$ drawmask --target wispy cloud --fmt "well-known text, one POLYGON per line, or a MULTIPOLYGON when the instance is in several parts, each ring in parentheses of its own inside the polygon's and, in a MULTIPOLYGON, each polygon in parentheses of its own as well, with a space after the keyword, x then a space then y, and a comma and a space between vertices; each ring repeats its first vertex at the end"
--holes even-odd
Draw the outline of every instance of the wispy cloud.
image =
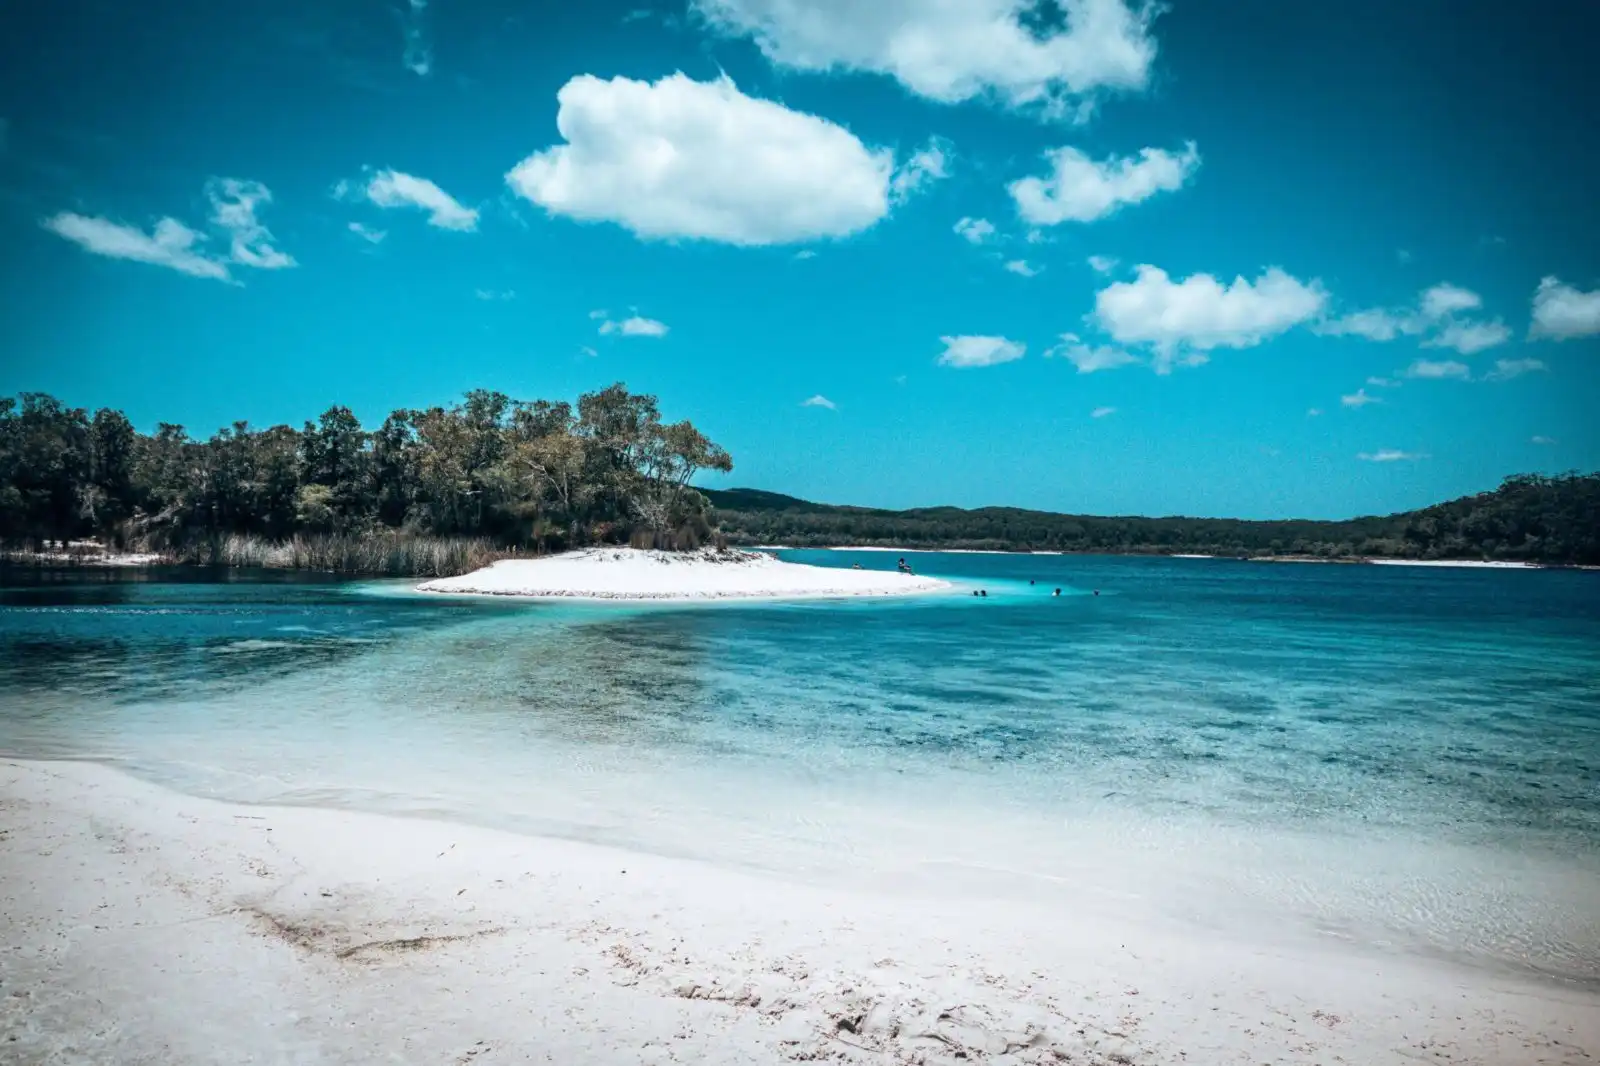
POLYGON ((1320 417, 1324 412, 1319 408, 1314 407, 1307 410, 1307 417, 1320 417))
POLYGON ((936 361, 941 365, 956 368, 988 367, 1020 359, 1025 355, 1026 345, 998 336, 963 335, 959 336, 944 336, 940 338, 946 348, 936 361))
POLYGON ((948 176, 949 145, 937 138, 931 138, 925 146, 914 153, 896 170, 891 179, 889 189, 891 199, 895 204, 903 203, 927 186, 948 176))
POLYGON ((1366 384, 1381 388, 1399 388, 1401 383, 1392 379, 1379 376, 1369 376, 1366 380, 1366 384))
POLYGON ((506 301, 515 300, 517 293, 513 290, 492 290, 479 288, 475 290, 475 297, 482 301, 506 301))
POLYGON ((801 406, 806 407, 823 408, 829 410, 837 410, 837 405, 832 401, 826 397, 820 394, 816 394, 801 402, 801 406))
POLYGON ((1090 222, 1109 216, 1124 206, 1137 204, 1160 193, 1179 190, 1198 170, 1201 160, 1196 145, 1189 141, 1181 151, 1173 152, 1158 148, 1145 148, 1135 157, 1111 157, 1096 161, 1077 148, 1066 146, 1045 153, 1051 171, 1047 175, 1025 177, 1008 186, 1019 215, 1033 226, 1050 226, 1068 222, 1090 222))
POLYGON ((1359 408, 1367 405, 1383 402, 1380 398, 1368 394, 1364 388, 1359 388, 1355 393, 1341 396, 1341 404, 1346 407, 1359 408))
POLYGON ((1517 359, 1496 359, 1495 369, 1483 376, 1485 381, 1501 381, 1510 380, 1527 374, 1545 370, 1546 366, 1541 360, 1530 358, 1521 358, 1517 359))
POLYGON ((374 245, 382 242, 387 235, 387 231, 372 229, 357 221, 353 221, 348 224, 348 229, 357 236, 374 245))
POLYGON ((1530 443, 1543 446, 1555 445, 1558 443, 1556 439, 1543 435, 1535 435, 1530 439, 1530 443))
POLYGON ((431 71, 433 59, 431 48, 427 39, 425 23, 427 0, 407 0, 407 9, 402 13, 404 41, 402 59, 403 65, 417 75, 426 77, 431 71))
POLYGON ((1024 277, 1034 277, 1041 273, 1042 268, 1035 267, 1024 260, 1019 259, 1007 261, 1004 265, 1005 270, 1024 277))
POLYGON ((1357 459, 1364 461, 1385 463, 1389 462, 1414 461, 1429 458, 1425 453, 1416 453, 1393 449, 1384 449, 1374 452, 1363 452, 1358 454, 1357 459))
POLYGON ((986 219, 982 218, 963 217, 956 222, 953 228, 954 232, 958 234, 971 243, 981 245, 993 239, 996 234, 996 229, 993 224, 986 219))
POLYGON ((376 206, 387 209, 402 208, 415 208, 429 212, 428 224, 443 229, 467 232, 476 230, 479 214, 478 210, 465 207, 431 180, 388 169, 376 172, 365 186, 364 192, 367 199, 376 206))
POLYGON ((583 355, 592 358, 598 356, 598 351, 594 348, 590 346, 580 346, 579 352, 583 355))
POLYGON ((1100 406, 1091 411, 1090 417, 1096 419, 1104 418, 1116 412, 1118 408, 1111 406, 1100 406))
POLYGON ((271 203, 271 192, 262 183, 222 177, 208 183, 206 193, 212 208, 212 223, 227 232, 230 238, 230 255, 233 262, 259 269, 283 269, 297 265, 292 257, 272 246, 273 235, 256 217, 257 208, 271 203))
POLYGON ((1448 322, 1436 335, 1422 342, 1423 347, 1452 349, 1463 355, 1470 355, 1499 345, 1510 339, 1511 331, 1499 318, 1488 322, 1448 322))
POLYGON ((793 258, 797 260, 807 260, 817 257, 817 251, 810 249, 802 249, 794 254, 793 258))
POLYGON ((1139 358, 1124 350, 1110 345, 1090 345, 1083 342, 1075 333, 1063 333, 1061 337, 1061 343, 1045 351, 1046 358, 1063 358, 1072 363, 1080 374, 1084 374, 1115 369, 1140 362, 1139 358))
POLYGON ((191 276, 224 280, 229 280, 229 272, 223 263, 199 253, 197 246, 206 237, 170 217, 159 220, 151 233, 103 218, 63 212, 42 221, 45 228, 97 255, 166 267, 191 276))
POLYGON ((1117 258, 1099 255, 1090 255, 1087 260, 1088 265, 1098 273, 1108 274, 1118 266, 1117 258))
POLYGON ((1437 380, 1453 379, 1458 380, 1469 380, 1471 376, 1470 366, 1455 360, 1439 360, 1417 359, 1405 371, 1406 376, 1414 379, 1437 380))
POLYGON ((1415 308, 1396 310, 1377 308, 1365 309, 1322 321, 1313 326, 1315 332, 1329 336, 1357 336, 1377 342, 1389 342, 1401 336, 1428 336, 1422 343, 1423 347, 1446 348, 1468 355, 1505 342, 1510 336, 1510 331, 1499 318, 1486 322, 1460 318, 1462 314, 1480 309, 1483 299, 1476 293, 1445 281, 1420 292, 1415 308))

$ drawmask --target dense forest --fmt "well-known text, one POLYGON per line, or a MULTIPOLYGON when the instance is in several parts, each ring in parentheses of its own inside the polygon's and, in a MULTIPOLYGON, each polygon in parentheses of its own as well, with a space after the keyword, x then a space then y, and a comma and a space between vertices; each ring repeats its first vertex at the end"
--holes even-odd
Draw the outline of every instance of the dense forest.
POLYGON ((259 430, 239 421, 203 440, 190 437, 182 425, 161 423, 154 434, 141 434, 119 410, 70 408, 45 393, 0 399, 0 543, 37 552, 48 542, 96 540, 119 549, 146 550, 180 561, 314 566, 329 569, 429 574, 469 568, 501 549, 548 551, 604 542, 677 549, 697 547, 714 537, 709 503, 690 483, 700 470, 731 471, 731 456, 688 422, 663 423, 655 397, 631 393, 620 383, 569 402, 516 401, 499 392, 475 390, 454 406, 395 411, 376 429, 365 429, 347 407, 334 406, 299 429, 284 424, 259 430))
POLYGON ((1401 514, 1336 521, 1254 521, 1176 517, 1096 517, 993 507, 970 510, 948 507, 895 511, 816 504, 785 496, 753 490, 708 491, 721 531, 731 544, 823 547, 844 545, 1124 553, 1198 553, 1236 556, 1285 555, 1330 558, 1478 559, 1600 565, 1600 474, 1555 476, 1522 475, 1507 478, 1497 490, 1401 514))

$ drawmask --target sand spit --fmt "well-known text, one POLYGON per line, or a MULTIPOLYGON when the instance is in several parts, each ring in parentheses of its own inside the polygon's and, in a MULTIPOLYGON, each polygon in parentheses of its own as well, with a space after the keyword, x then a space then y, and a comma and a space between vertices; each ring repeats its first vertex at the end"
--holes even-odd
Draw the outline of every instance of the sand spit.
POLYGON ((777 1063, 1146 1066, 1183 1063, 1570 1064, 1600 1056, 1600 999, 1592 992, 1403 957, 1365 957, 1344 946, 1242 944, 1196 928, 1147 925, 1109 915, 957 895, 932 899, 814 887, 700 863, 441 823, 319 809, 237 806, 170 793, 98 765, 0 760, 0 963, 0 1059, 23 1062, 300 1063, 777 1063))
POLYGON ((621 548, 587 549, 534 560, 504 560, 469 574, 422 583, 417 589, 425 592, 555 598, 642 600, 788 599, 911 595, 951 589, 949 582, 886 570, 822 567, 781 561, 771 555, 746 551, 710 551, 674 553, 621 548))

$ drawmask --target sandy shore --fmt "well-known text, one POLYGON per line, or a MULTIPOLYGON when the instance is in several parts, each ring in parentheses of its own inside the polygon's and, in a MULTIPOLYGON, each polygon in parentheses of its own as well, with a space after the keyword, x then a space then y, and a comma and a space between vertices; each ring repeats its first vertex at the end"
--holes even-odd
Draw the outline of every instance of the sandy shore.
POLYGON ((542 559, 501 561, 469 574, 419 584, 420 591, 444 593, 594 599, 663 600, 829 598, 918 594, 950 589, 949 582, 892 571, 821 567, 780 561, 771 555, 742 551, 672 553, 608 547, 571 552, 542 559))
POLYGON ((1600 1053, 1600 999, 1592 992, 1398 957, 1367 957, 1340 946, 1285 949, 1238 943, 1189 928, 1149 927, 1051 908, 943 894, 938 900, 821 889, 695 863, 440 823, 324 810, 245 807, 176 795, 95 765, 0 760, 0 1060, 21 1062, 214 1063, 711 1063, 1080 1064, 1518 1064, 1587 1062, 1600 1053))

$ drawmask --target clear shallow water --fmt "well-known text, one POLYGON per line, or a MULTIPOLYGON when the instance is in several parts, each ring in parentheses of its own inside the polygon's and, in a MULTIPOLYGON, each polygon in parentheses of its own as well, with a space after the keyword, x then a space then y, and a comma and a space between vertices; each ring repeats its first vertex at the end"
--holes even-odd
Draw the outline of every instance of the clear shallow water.
MULTIPOLYGON (((0 593, 0 750, 23 755, 100 758, 186 791, 244 801, 316 804, 453 818, 903 891, 1034 899, 1248 932, 1331 937, 1586 980, 1600 979, 1600 574, 1293 565, 1201 560, 949 554, 913 556, 919 570, 963 583, 959 594, 906 600, 672 607, 461 601, 411 595, 401 583, 338 583, 279 575, 229 583, 131 580, 129 575, 5 575, 0 593)), ((792 551, 795 561, 889 568, 893 555, 792 551)))

